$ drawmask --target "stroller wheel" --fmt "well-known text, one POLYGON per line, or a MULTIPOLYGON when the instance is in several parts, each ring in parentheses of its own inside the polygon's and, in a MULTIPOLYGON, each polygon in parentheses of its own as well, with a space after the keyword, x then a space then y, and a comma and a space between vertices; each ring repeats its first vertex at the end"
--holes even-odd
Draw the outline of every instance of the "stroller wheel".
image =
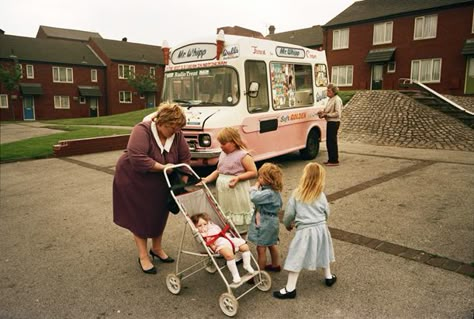
POLYGON ((219 303, 220 307, 224 314, 230 317, 232 317, 236 315, 238 310, 238 301, 232 294, 228 293, 223 293, 220 297, 219 299, 219 303))
POLYGON ((269 291, 271 288, 271 284, 272 284, 271 280, 271 276, 265 271, 261 271, 259 277, 258 275, 254 277, 257 285, 257 288, 262 291, 269 291), (260 277, 261 275, 261 279, 260 281, 260 277))
POLYGON ((174 274, 168 274, 166 278, 166 284, 168 289, 171 293, 176 295, 180 293, 181 287, 181 281, 179 277, 174 274))

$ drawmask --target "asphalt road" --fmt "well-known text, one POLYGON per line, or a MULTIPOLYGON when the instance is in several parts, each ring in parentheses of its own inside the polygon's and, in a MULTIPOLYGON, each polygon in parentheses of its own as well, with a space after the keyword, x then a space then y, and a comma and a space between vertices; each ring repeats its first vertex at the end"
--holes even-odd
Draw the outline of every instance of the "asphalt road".
MULTIPOLYGON (((330 198, 332 213, 329 223, 334 240, 336 260, 332 268, 339 280, 331 289, 324 286, 322 273, 303 271, 297 285, 298 297, 293 300, 275 300, 270 292, 285 286, 287 272, 272 274, 272 288, 269 292, 253 291, 239 299, 238 318, 473 318, 474 305, 473 250, 474 234, 473 197, 474 175, 474 152, 377 146, 352 143, 341 143, 341 166, 328 168, 326 193, 330 198)), ((157 264, 158 275, 144 275, 138 267, 136 250, 129 232, 113 224, 111 196, 114 165, 121 151, 79 156, 0 164, 0 318, 225 318, 219 307, 219 297, 227 290, 219 275, 200 272, 182 281, 182 292, 175 296, 168 291, 165 281, 167 275, 174 272, 176 264, 157 264)), ((285 176, 284 202, 297 183, 306 161, 301 161, 295 153, 274 160, 283 167, 285 176)), ((185 226, 182 217, 172 215, 164 236, 164 246, 170 255, 176 257, 181 233, 185 226)), ((286 256, 288 245, 294 234, 280 228, 280 248, 282 259, 286 256)), ((317 162, 327 160, 323 146, 317 162)))

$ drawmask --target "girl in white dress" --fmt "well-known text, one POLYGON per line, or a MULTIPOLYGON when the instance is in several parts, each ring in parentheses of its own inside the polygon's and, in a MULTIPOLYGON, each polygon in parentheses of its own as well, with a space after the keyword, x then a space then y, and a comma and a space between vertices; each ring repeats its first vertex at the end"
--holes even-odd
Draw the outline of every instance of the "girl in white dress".
POLYGON ((273 292, 273 297, 281 299, 296 298, 296 285, 299 274, 302 269, 313 270, 320 268, 324 268, 325 282, 326 286, 330 287, 335 283, 337 279, 335 275, 331 273, 330 267, 330 263, 335 261, 332 241, 330 233, 326 223, 329 213, 329 207, 327 199, 323 191, 325 183, 325 170, 319 163, 310 163, 305 166, 299 185, 290 198, 287 205, 283 219, 283 223, 290 232, 296 226, 296 233, 289 247, 288 255, 283 268, 289 272, 286 287, 278 291, 273 292))

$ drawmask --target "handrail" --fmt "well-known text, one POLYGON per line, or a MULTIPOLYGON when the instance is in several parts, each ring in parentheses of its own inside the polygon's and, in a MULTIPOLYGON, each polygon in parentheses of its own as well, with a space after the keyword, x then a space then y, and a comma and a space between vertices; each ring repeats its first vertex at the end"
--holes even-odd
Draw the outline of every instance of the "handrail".
POLYGON ((414 84, 420 87, 426 91, 440 99, 445 102, 462 111, 471 115, 474 115, 474 112, 472 112, 462 107, 453 101, 447 98, 433 90, 427 86, 416 80, 411 79, 407 78, 400 78, 399 81, 400 84, 405 84, 403 85, 410 84, 414 84))

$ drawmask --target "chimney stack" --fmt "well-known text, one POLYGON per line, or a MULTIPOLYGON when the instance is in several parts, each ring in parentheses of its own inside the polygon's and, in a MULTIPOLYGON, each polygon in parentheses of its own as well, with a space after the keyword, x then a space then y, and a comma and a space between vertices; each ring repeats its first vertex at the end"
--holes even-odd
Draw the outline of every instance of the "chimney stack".
POLYGON ((275 34, 275 26, 273 25, 272 24, 269 28, 269 34, 271 35, 275 34))

